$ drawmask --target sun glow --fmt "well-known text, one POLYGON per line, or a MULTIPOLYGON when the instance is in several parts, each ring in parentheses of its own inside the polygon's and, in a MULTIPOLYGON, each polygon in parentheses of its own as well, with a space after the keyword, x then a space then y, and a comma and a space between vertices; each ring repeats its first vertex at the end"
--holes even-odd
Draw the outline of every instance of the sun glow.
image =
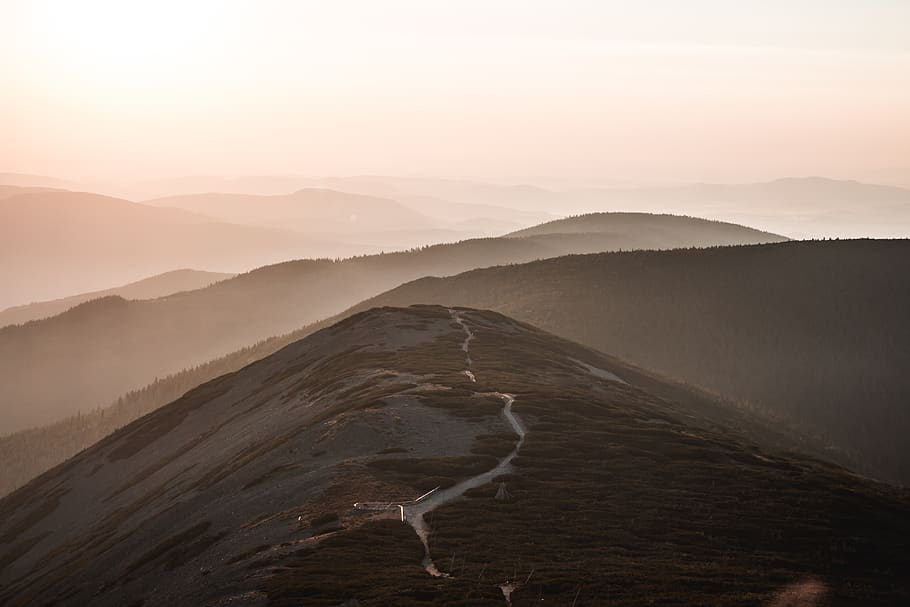
POLYGON ((214 51, 223 40, 223 3, 215 1, 182 2, 177 0, 160 0, 153 2, 114 0, 44 0, 29 5, 30 40, 39 45, 41 54, 50 67, 60 69, 80 80, 115 81, 121 84, 153 83, 180 77, 188 65, 201 60, 210 62, 214 51))
POLYGON ((540 175, 583 180, 606 173, 623 180, 702 181, 761 180, 789 174, 875 179, 874 172, 905 166, 910 138, 910 44, 906 35, 910 3, 818 3, 813 0, 792 3, 653 0, 647 3, 600 0, 330 0, 0 0, 0 134, 16 144, 0 147, 2 168, 26 172, 131 176, 194 173, 411 173, 502 177, 540 175))

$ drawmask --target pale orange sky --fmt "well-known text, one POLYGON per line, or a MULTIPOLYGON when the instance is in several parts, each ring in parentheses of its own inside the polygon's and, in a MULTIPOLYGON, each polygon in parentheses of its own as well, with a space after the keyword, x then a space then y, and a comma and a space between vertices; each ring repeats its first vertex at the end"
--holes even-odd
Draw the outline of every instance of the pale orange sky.
POLYGON ((386 174, 513 179, 656 181, 745 181, 794 175, 864 178, 901 173, 910 161, 910 1, 783 0, 614 2, 373 0, 328 2, 181 0, 0 0, 0 172, 30 172, 76 179, 136 179, 198 174, 386 174))

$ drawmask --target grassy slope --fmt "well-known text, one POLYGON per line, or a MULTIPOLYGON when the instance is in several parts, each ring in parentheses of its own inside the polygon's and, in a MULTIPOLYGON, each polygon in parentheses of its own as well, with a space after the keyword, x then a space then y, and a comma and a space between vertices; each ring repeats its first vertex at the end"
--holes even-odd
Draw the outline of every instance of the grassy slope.
MULTIPOLYGON (((198 389, 119 432, 0 503, 0 563, 32 558, 37 569, 9 586, 0 601, 21 604, 59 598, 74 604, 129 604, 230 602, 260 589, 273 605, 337 605, 354 597, 363 605, 502 605, 498 584, 532 574, 529 584, 512 595, 516 607, 533 603, 638 605, 644 602, 685 605, 767 604, 792 582, 809 581, 824 588, 832 605, 894 605, 910 599, 902 568, 905 538, 910 531, 910 499, 905 492, 864 480, 829 465, 761 446, 745 417, 738 431, 711 423, 701 413, 721 405, 695 391, 648 376, 617 360, 488 312, 468 312, 463 316, 476 335, 470 352, 477 385, 463 377, 462 329, 453 323, 435 338, 410 345, 399 337, 449 320, 445 309, 422 307, 404 314, 381 309, 350 317, 323 334, 198 389), (496 482, 472 491, 467 499, 440 508, 429 517, 431 549, 439 567, 454 577, 442 580, 429 577, 420 566, 421 546, 410 528, 392 520, 371 520, 348 509, 354 501, 454 482, 475 473, 509 450, 516 437, 495 429, 501 403, 482 394, 494 390, 515 394, 514 411, 529 430, 513 472, 503 478, 513 498, 495 501, 496 482), (333 437, 345 427, 370 427, 392 406, 389 395, 401 390, 416 395, 417 403, 396 410, 402 421, 436 408, 454 422, 482 429, 468 450, 419 455, 425 435, 392 431, 382 440, 355 444, 333 437), (374 367, 402 372, 451 389, 442 391, 413 385, 351 386, 348 379, 374 367), (349 354, 339 345, 335 357, 320 359, 306 344, 337 344, 351 330, 373 343, 404 343, 391 350, 349 354), (105 480, 126 488, 74 516, 63 533, 58 510, 105 480), (282 403, 311 401, 315 416, 301 418, 299 408, 285 408, 281 432, 257 432, 258 423, 270 423, 264 396, 282 403), (313 465, 325 460, 334 483, 315 495, 308 493, 313 465), (307 521, 332 522, 310 542, 292 522, 299 514, 307 521), (571 359, 615 373, 633 385, 598 380, 571 359), (195 442, 225 439, 234 451, 223 452, 206 442, 186 449, 174 432, 195 442), (250 424, 239 444, 235 420, 250 424), (48 556, 27 553, 36 540, 48 556), (187 467, 196 453, 207 456, 187 467)), ((452 429, 443 423, 428 443, 439 442, 452 429)))
MULTIPOLYGON (((502 477, 514 499, 495 501, 496 483, 471 491, 469 499, 441 508, 432 515, 431 547, 439 567, 454 578, 442 581, 422 575, 414 561, 421 551, 407 530, 384 521, 324 541, 314 549, 299 551, 290 567, 280 571, 266 586, 272 605, 336 605, 353 597, 365 605, 502 605, 498 583, 531 577, 527 585, 512 596, 516 606, 546 603, 586 605, 639 605, 643 603, 686 605, 767 604, 790 584, 805 581, 821 585, 834 605, 898 604, 910 596, 899 570, 904 557, 893 531, 908 528, 906 496, 802 457, 765 451, 745 436, 721 427, 692 425, 684 416, 690 409, 652 396, 633 387, 591 381, 590 387, 574 381, 567 357, 590 360, 581 347, 540 335, 512 336, 508 330, 468 315, 478 328, 471 352, 479 382, 478 391, 494 389, 516 394, 514 410, 529 428, 513 474, 502 477), (338 580, 337 563, 344 563, 345 580, 338 580)), ((403 458, 399 467, 383 466, 381 471, 420 490, 427 486, 426 473, 410 469, 403 458)), ((615 360, 600 358, 599 365, 623 376, 634 372, 615 360)))

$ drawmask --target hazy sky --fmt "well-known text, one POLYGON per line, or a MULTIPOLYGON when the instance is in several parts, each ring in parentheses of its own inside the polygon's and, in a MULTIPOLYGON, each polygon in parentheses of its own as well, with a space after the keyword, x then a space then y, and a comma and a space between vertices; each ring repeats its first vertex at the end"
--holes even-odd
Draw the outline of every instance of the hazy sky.
POLYGON ((388 1, 0 0, 0 171, 31 172, 81 179, 140 178, 195 174, 340 174, 373 173, 501 178, 737 181, 806 174, 868 178, 910 167, 910 0, 669 0, 645 2, 571 1, 388 1))

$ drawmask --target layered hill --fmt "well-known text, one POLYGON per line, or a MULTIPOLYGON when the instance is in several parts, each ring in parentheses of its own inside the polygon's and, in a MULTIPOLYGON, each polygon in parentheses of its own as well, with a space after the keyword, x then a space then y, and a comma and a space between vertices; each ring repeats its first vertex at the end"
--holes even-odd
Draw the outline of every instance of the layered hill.
POLYGON ((781 236, 735 224, 685 216, 664 214, 611 212, 607 213, 593 213, 555 220, 510 233, 507 237, 518 238, 532 237, 543 242, 558 242, 564 239, 578 240, 586 235, 592 242, 608 238, 620 249, 664 249, 770 243, 788 240, 781 236))
POLYGON ((174 196, 149 200, 146 204, 184 209, 233 223, 294 230, 320 238, 351 242, 365 242, 397 250, 448 240, 457 240, 464 237, 449 224, 427 216, 394 200, 379 197, 354 194, 323 188, 304 188, 290 194, 265 196, 261 195, 225 193, 209 193, 174 196))
POLYGON ((691 214, 721 219, 799 238, 843 237, 910 237, 910 188, 819 177, 794 177, 755 183, 705 183, 658 187, 641 187, 545 188, 526 185, 506 185, 454 180, 405 178, 381 176, 359 176, 316 180, 309 183, 365 194, 387 196, 403 201, 411 197, 429 197, 464 203, 505 205, 512 208, 564 214, 610 211, 637 211, 653 213, 691 214))
MULTIPOLYGON (((637 227, 592 234, 566 234, 555 240, 551 234, 518 238, 477 239, 398 253, 351 258, 342 261, 304 260, 269 266, 202 289, 148 301, 128 301, 113 296, 83 304, 63 314, 21 327, 0 329, 0 411, 7 421, 6 433, 48 422, 108 404, 130 389, 141 387, 161 377, 334 315, 362 300, 419 277, 448 275, 488 265, 517 263, 569 254, 654 245, 654 230, 644 226, 668 223, 667 232, 672 234, 672 217, 642 218, 637 227)), ((692 236, 673 237, 670 245, 699 246, 729 242, 731 226, 703 220, 690 220, 718 230, 718 236, 712 240, 702 231, 692 236)), ((775 235, 762 235, 741 226, 741 241, 750 243, 762 238, 772 241, 783 238, 775 235)))
POLYGON ((348 255, 363 252, 369 249, 319 240, 286 230, 230 224, 179 209, 155 207, 88 193, 61 191, 35 191, 0 198, 0 274, 4 281, 0 302, 2 307, 61 297, 124 283, 177 268, 190 267, 212 271, 238 271, 299 257, 348 255))
POLYGON ((910 188, 868 182, 820 177, 792 177, 757 183, 705 183, 655 187, 542 187, 524 184, 507 185, 475 181, 371 175, 313 178, 294 176, 266 176, 237 178, 193 177, 132 184, 79 184, 34 176, 0 175, 0 183, 98 191, 137 200, 197 192, 221 192, 263 195, 282 195, 305 188, 326 188, 368 196, 390 198, 429 214, 463 205, 474 207, 483 205, 495 210, 490 219, 513 219, 515 211, 557 214, 614 211, 634 211, 708 216, 798 238, 845 237, 903 238, 910 236, 910 188))
POLYGON ((906 484, 910 483, 910 457, 905 438, 910 432, 910 374, 910 323, 906 312, 910 306, 910 240, 793 242, 749 247, 573 256, 515 266, 479 270, 448 278, 425 278, 368 301, 355 310, 380 305, 437 303, 493 309, 724 396, 788 424, 817 439, 833 457, 863 472, 906 484))
POLYGON ((658 188, 578 190, 566 193, 568 205, 573 199, 575 204, 588 210, 620 209, 675 213, 686 212, 698 215, 704 215, 784 233, 800 238, 837 237, 859 238, 864 237, 907 237, 910 224, 910 189, 819 177, 779 179, 767 182, 740 184, 717 184, 707 183, 658 188))
POLYGON ((232 274, 185 269, 166 272, 131 283, 109 289, 75 295, 59 299, 11 307, 0 311, 0 327, 15 324, 20 324, 57 315, 73 307, 91 300, 114 296, 126 299, 152 299, 183 291, 193 290, 205 287, 221 280, 232 278, 232 274))
POLYGON ((121 430, 0 501, 0 603, 7 605, 324 605, 537 604, 616 604, 785 604, 782 600, 824 600, 834 604, 895 605, 910 600, 903 541, 910 529, 910 500, 905 492, 866 481, 832 466, 762 446, 770 430, 702 394, 492 312, 424 306, 406 309, 381 308, 354 315, 241 370, 205 384, 121 430))
POLYGON ((6 181, 2 181, 2 175, 0 175, 0 188, 0 199, 25 194, 58 191, 53 188, 9 185, 5 185, 6 181))

